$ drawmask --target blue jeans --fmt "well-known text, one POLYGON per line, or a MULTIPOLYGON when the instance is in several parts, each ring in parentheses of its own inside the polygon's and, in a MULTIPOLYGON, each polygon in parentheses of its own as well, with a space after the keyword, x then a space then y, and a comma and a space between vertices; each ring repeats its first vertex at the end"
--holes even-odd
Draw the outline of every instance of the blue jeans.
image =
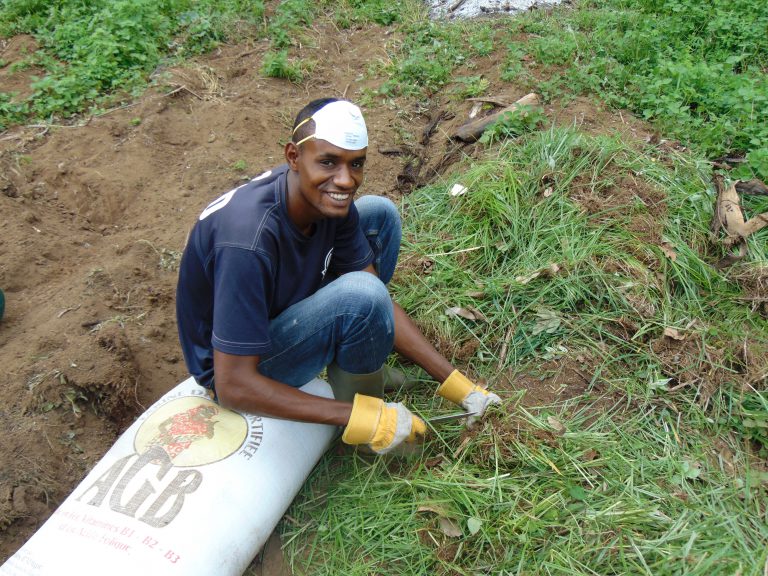
POLYGON ((313 379, 329 364, 334 361, 345 371, 357 374, 372 373, 381 367, 392 350, 394 339, 393 305, 386 286, 395 271, 401 240, 401 220, 396 206, 386 198, 374 196, 363 196, 354 203, 360 215, 360 225, 374 252, 374 265, 379 277, 362 271, 348 273, 330 281, 311 296, 286 309, 270 322, 270 333, 274 354, 260 358, 259 371, 264 375, 297 388, 313 379))

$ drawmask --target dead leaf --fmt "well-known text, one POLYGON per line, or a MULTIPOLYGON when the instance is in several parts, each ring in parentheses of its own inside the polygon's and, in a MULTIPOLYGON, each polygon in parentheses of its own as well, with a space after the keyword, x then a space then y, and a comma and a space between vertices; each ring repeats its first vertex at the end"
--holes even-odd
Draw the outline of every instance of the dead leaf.
POLYGON ((677 253, 675 252, 674 248, 671 244, 667 242, 662 242, 659 246, 667 257, 672 261, 676 261, 677 257, 677 253))
POLYGON ((537 335, 541 333, 553 333, 560 327, 561 321, 560 317, 554 311, 543 309, 536 313, 536 315, 539 319, 535 324, 532 330, 532 335, 537 335))
POLYGON ((448 316, 461 317, 468 320, 473 321, 487 321, 484 315, 477 310, 473 308, 469 307, 465 308, 459 307, 452 307, 445 310, 445 314, 448 316))
POLYGON ((440 453, 438 456, 425 460, 424 463, 425 468, 429 469, 441 466, 443 463, 447 462, 444 454, 440 453))
POLYGON ((663 332, 663 335, 676 340, 681 341, 686 339, 686 335, 682 335, 676 328, 666 327, 663 332))
POLYGON ((547 187, 543 192, 544 199, 549 197, 552 196, 553 192, 553 188, 551 187, 547 187))
POLYGON ((474 307, 468 306, 467 309, 470 312, 474 315, 477 321, 487 322, 487 319, 481 311, 474 307))
POLYGON ((426 275, 431 273, 434 266, 434 261, 428 258, 424 258, 419 261, 422 269, 422 274, 426 275))
POLYGON ((541 275, 542 274, 538 271, 525 276, 519 276, 515 278, 515 281, 519 283, 524 285, 528 283, 541 275))
POLYGON ((440 516, 438 520, 438 525, 441 531, 448 537, 455 538, 463 536, 463 533, 455 520, 451 518, 440 516))
POLYGON ((441 517, 449 515, 448 514, 447 510, 442 506, 438 504, 433 504, 425 504, 421 505, 417 508, 417 512, 431 512, 436 514, 441 517))
POLYGON ((480 290, 476 291, 469 291, 465 292, 465 295, 471 298, 476 299, 482 299, 486 297, 486 293, 483 291, 478 291, 480 290))
POLYGON ((556 418, 552 416, 547 416, 547 422, 552 429, 557 433, 563 435, 566 431, 566 427, 556 418))
POLYGON ((551 263, 546 266, 530 274, 516 277, 515 281, 524 285, 539 277, 552 277, 559 273, 561 269, 560 265, 555 263, 551 263))
POLYGON ((598 453, 593 449, 588 449, 582 456, 583 460, 588 462, 594 460, 598 457, 598 453))

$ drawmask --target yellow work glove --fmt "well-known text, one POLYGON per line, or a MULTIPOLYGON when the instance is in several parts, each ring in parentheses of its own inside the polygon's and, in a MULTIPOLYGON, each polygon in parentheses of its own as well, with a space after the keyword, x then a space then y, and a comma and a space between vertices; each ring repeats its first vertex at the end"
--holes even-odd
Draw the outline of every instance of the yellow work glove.
POLYGON ((382 399, 356 394, 353 401, 353 409, 348 423, 342 436, 342 440, 349 445, 368 444, 373 451, 380 454, 387 453, 404 441, 411 443, 422 440, 426 432, 425 424, 421 419, 414 415, 401 403, 385 403, 382 399))
POLYGON ((467 427, 471 427, 477 420, 481 418, 488 407, 493 404, 498 404, 502 401, 499 396, 486 390, 472 382, 458 370, 454 370, 437 390, 438 395, 452 402, 461 406, 469 412, 476 412, 476 414, 467 418, 467 427))

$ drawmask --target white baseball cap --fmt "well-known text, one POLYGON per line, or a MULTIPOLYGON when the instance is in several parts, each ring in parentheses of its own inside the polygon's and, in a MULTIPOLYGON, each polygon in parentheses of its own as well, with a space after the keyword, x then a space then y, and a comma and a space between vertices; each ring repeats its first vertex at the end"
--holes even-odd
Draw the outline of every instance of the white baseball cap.
POLYGON ((339 100, 330 103, 316 111, 311 117, 304 120, 297 125, 293 132, 295 134, 298 129, 309 120, 313 120, 315 124, 315 132, 296 143, 299 145, 312 138, 324 140, 340 148, 348 150, 360 150, 368 146, 368 137, 366 125, 361 110, 349 101, 339 100))

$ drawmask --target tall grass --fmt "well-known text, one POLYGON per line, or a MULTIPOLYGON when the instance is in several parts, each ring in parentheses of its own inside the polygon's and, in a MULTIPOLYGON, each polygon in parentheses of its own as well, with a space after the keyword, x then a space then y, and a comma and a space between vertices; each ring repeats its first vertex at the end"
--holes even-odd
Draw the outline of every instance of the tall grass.
MULTIPOLYGON (((669 389, 669 368, 651 345, 669 326, 694 333, 707 346, 740 345, 745 338, 765 348, 768 324, 737 300, 741 288, 708 264, 706 226, 712 201, 705 165, 690 156, 676 155, 664 162, 613 137, 590 137, 573 129, 551 128, 490 150, 488 159, 462 168, 441 183, 414 192, 402 202, 406 233, 402 271, 396 279, 395 297, 433 337, 445 342, 478 341, 477 351, 464 368, 491 381, 506 399, 503 411, 491 416, 481 430, 468 435, 457 425, 433 429, 423 452, 405 461, 329 456, 292 510, 283 531, 298 574, 760 574, 768 562, 765 475, 755 468, 744 436, 717 415, 736 387, 736 372, 714 396, 715 408, 702 406, 694 390, 673 394, 669 389), (500 384, 508 371, 546 377, 546 362, 589 355, 593 363, 592 383, 581 396, 542 406, 531 406, 500 384), (643 186, 660 188, 666 198, 666 212, 655 223, 674 252, 628 230, 628 220, 646 208, 634 200, 590 214, 573 196, 581 189, 609 192, 623 174, 632 174, 643 186), (445 313, 456 305, 480 310, 487 321, 474 322, 445 313), (614 328, 631 318, 636 334, 619 334, 614 328), (456 198, 447 193, 456 180, 469 189, 456 198), (500 366, 505 341, 509 352, 500 366)), ((398 398, 425 415, 448 409, 426 388, 398 398)), ((706 356, 681 358, 705 374, 710 367, 706 356)))

